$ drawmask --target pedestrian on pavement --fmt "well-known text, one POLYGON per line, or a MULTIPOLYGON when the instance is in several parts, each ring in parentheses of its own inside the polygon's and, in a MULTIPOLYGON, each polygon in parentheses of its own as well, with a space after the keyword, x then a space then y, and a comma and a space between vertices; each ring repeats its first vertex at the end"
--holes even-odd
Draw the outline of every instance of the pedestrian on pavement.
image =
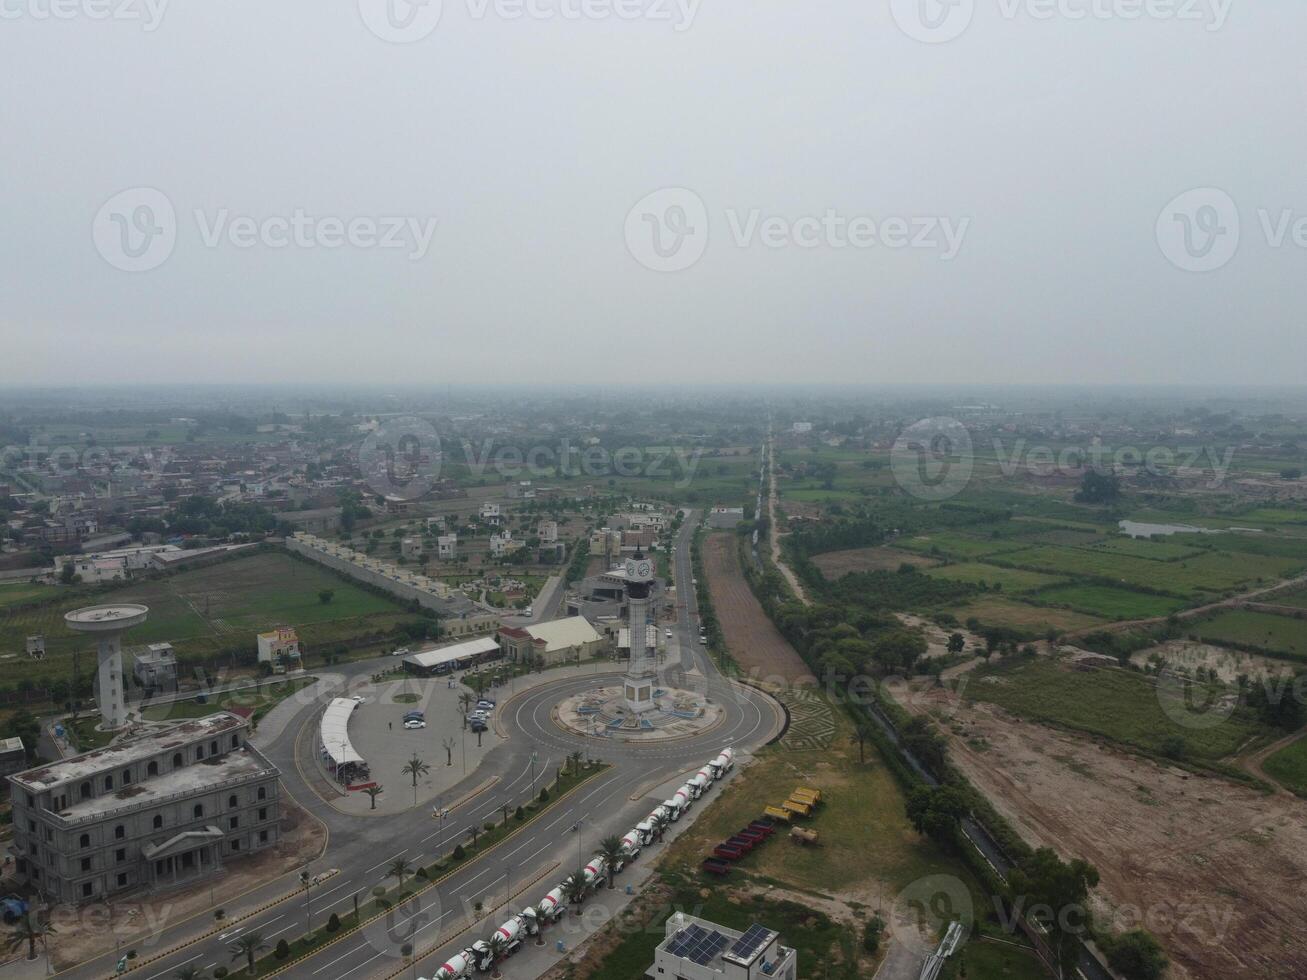
POLYGON ((393 731, 393 722, 388 722, 388 726, 389 730, 393 731))

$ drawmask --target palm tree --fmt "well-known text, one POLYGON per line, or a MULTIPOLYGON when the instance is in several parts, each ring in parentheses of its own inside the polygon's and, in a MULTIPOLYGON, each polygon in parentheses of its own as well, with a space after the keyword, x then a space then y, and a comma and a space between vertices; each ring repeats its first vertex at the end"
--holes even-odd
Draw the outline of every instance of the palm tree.
POLYGON ((371 803, 370 809, 375 810, 376 806, 376 798, 384 792, 384 788, 380 783, 372 786, 365 788, 364 792, 369 796, 371 803))
POLYGON ((574 775, 579 773, 581 761, 584 754, 580 751, 574 751, 568 755, 568 759, 570 770, 574 775))
POLYGON ((871 740, 873 736, 872 730, 869 724, 865 722, 857 722, 850 736, 850 741, 858 745, 859 751, 860 763, 865 763, 865 744, 871 740))
POLYGON ((655 836, 658 842, 662 841, 665 830, 670 820, 669 816, 664 812, 659 812, 653 819, 655 836))
POLYGON ((464 691, 459 695, 458 700, 463 718, 463 727, 467 728, 467 715, 473 702, 473 695, 469 692, 464 691))
POLYGON ((255 954, 269 948, 259 932, 255 932, 242 937, 229 945, 229 950, 232 954, 231 958, 234 963, 242 958, 246 960, 248 973, 253 975, 255 968, 255 954))
POLYGON ((414 755, 405 765, 402 770, 402 774, 411 776, 414 793, 414 806, 418 800, 416 791, 418 778, 427 775, 430 771, 430 766, 421 760, 418 756, 414 755))
POLYGON ((468 833, 471 838, 471 846, 475 851, 480 830, 479 826, 474 824, 468 828, 468 833))
POLYGON ((29 911, 23 917, 6 938, 6 947, 9 952, 17 952, 26 943, 28 947, 27 960, 36 960, 36 942, 40 940, 45 942, 47 937, 55 933, 56 929, 47 921, 29 911))
POLYGON ((587 888, 585 880, 584 869, 578 869, 564 883, 563 890, 570 903, 579 905, 584 900, 587 888))
POLYGON ((206 972, 203 968, 193 965, 187 965, 176 970, 173 975, 174 980, 205 980, 206 976, 206 972))
POLYGON ((599 848, 609 872, 607 886, 611 890, 614 886, 614 878, 616 874, 616 870, 624 855, 624 849, 621 839, 613 834, 602 839, 599 843, 599 848))
POLYGON ((501 933, 497 931, 488 938, 487 943, 490 949, 493 966, 492 978, 502 978, 503 974, 500 968, 500 957, 507 945, 507 941, 501 933))
POLYGON ((412 872, 412 867, 410 861, 403 857, 398 857, 391 862, 386 873, 386 877, 393 877, 397 878, 399 887, 402 893, 404 878, 412 872))

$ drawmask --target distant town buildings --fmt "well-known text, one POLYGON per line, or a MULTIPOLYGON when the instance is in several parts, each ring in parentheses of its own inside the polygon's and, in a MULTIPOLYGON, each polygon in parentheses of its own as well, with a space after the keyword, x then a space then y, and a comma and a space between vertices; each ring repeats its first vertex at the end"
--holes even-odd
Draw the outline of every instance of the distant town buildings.
POLYGON ((457 559, 458 551, 458 535, 455 533, 437 536, 437 558, 441 561, 453 561, 457 559))

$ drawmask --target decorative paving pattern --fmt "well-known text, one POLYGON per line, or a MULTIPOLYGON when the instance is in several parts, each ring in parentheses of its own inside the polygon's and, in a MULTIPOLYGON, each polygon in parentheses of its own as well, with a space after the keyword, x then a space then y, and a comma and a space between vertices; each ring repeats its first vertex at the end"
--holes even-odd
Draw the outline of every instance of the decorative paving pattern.
POLYGON ((827 749, 833 744, 837 729, 835 719, 829 703, 812 690, 801 688, 790 688, 772 693, 784 704, 790 715, 790 725, 780 744, 789 751, 821 751, 827 749))

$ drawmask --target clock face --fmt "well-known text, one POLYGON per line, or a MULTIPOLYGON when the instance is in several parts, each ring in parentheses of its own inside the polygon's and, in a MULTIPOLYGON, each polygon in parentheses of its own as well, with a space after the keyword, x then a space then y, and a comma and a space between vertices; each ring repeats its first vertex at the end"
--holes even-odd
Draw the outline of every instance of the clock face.
POLYGON ((637 564, 637 575, 642 578, 649 578, 652 574, 652 567, 650 562, 646 561, 642 561, 637 564))

